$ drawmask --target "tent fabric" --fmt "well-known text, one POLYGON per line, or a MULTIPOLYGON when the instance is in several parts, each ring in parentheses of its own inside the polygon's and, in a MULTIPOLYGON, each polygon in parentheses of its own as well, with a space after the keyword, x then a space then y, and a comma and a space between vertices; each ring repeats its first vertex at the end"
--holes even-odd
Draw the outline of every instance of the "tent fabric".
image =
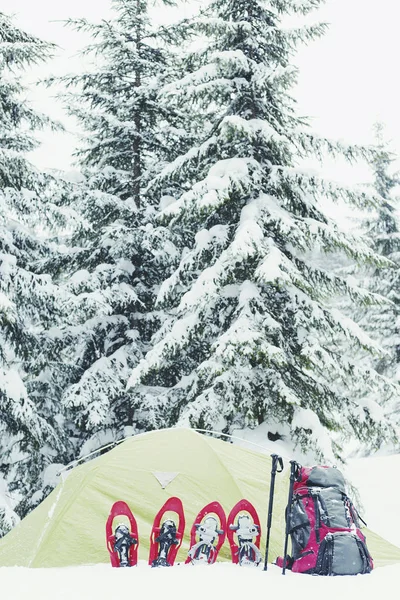
MULTIPOLYGON (((0 541, 0 566, 53 567, 94 564, 110 562, 105 542, 105 524, 112 505, 116 500, 124 500, 130 507, 137 520, 140 538, 139 559, 148 560, 150 532, 155 515, 170 496, 178 496, 183 502, 186 521, 185 539, 177 557, 177 561, 184 561, 188 552, 190 529, 198 512, 211 501, 219 501, 227 514, 240 499, 245 498, 254 504, 263 525, 267 519, 271 457, 185 429, 167 429, 142 434, 127 440, 102 456, 74 468, 43 502, 0 541), (177 474, 164 489, 154 474, 177 474)), ((284 515, 288 492, 288 468, 276 476, 274 510, 270 544, 270 560, 282 554, 284 538, 284 515)), ((367 530, 367 543, 377 567, 400 562, 400 550, 377 535, 367 530)), ((231 560, 227 541, 220 554, 220 560, 231 560)), ((261 542, 265 547, 265 525, 261 542)))

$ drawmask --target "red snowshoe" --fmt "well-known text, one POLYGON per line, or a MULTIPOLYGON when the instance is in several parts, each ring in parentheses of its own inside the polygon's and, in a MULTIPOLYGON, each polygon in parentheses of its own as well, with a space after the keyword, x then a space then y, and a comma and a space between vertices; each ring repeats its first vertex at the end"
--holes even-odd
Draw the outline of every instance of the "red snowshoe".
POLYGON ((241 566, 249 565, 254 566, 258 566, 262 559, 260 551, 261 529, 260 522, 256 511, 253 505, 244 499, 235 504, 228 517, 227 524, 227 535, 231 550, 232 562, 241 566), (236 543, 234 537, 236 534, 238 543, 236 543))
POLYGON ((185 521, 183 507, 181 500, 176 497, 171 497, 160 510, 155 517, 150 538, 150 546, 149 563, 152 567, 165 566, 173 566, 178 551, 182 543, 185 527, 185 521), (178 530, 174 521, 170 519, 166 519, 163 523, 161 523, 163 515, 169 512, 175 512, 179 518, 178 530))
POLYGON ((126 503, 122 501, 117 501, 112 507, 106 525, 106 540, 107 548, 110 554, 111 563, 113 567, 128 567, 135 566, 137 563, 139 540, 137 524, 134 516, 126 503), (126 516, 130 524, 130 528, 124 524, 119 524, 113 533, 112 527, 114 519, 119 516, 126 516))
POLYGON ((197 516, 191 530, 191 534, 190 549, 185 563, 199 564, 203 563, 213 564, 216 560, 219 552, 225 540, 226 534, 226 517, 223 508, 218 502, 212 502, 203 508, 197 516), (198 536, 198 540, 196 543, 196 536, 198 536))

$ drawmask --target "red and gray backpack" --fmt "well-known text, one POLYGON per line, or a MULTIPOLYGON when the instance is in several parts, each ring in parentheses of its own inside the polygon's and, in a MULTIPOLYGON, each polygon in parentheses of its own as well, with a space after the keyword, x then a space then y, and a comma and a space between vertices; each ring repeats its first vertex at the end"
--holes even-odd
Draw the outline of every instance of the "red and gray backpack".
MULTIPOLYGON (((293 572, 321 575, 352 575, 368 573, 373 569, 373 561, 366 545, 366 540, 360 528, 362 520, 350 499, 346 494, 344 477, 338 469, 324 466, 304 467, 298 465, 293 486, 292 500, 286 511, 287 524, 292 546, 292 557, 286 558, 286 568, 291 568, 293 572)), ((276 563, 282 565, 284 559, 280 558, 276 563)))

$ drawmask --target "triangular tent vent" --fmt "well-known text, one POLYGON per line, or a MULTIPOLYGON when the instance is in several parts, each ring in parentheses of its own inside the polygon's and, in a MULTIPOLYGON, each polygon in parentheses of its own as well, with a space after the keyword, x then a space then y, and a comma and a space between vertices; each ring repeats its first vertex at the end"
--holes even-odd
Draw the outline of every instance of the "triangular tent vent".
POLYGON ((164 489, 180 474, 177 472, 152 472, 160 484, 162 488, 163 489, 164 489))

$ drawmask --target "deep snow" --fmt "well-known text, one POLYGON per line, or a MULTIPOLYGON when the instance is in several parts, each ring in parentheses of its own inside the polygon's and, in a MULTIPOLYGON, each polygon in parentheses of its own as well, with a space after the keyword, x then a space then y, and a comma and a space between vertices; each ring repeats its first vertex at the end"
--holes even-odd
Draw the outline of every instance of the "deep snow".
MULTIPOLYGON (((108 565, 51 569, 0 568, 0 596, 2 600, 105 600, 141 597, 168 600, 203 600, 208 597, 229 600, 258 597, 287 599, 305 595, 326 600, 337 600, 397 597, 400 578, 400 565, 376 569, 370 576, 326 578, 288 573, 284 578, 277 567, 270 565, 267 574, 261 569, 243 568, 225 563, 208 566, 177 565, 169 569, 152 569, 143 562, 135 569, 113 569, 108 565)), ((400 522, 397 516, 398 511, 400 455, 359 459, 350 461, 347 473, 359 490, 364 509, 364 515, 370 528, 400 546, 400 522)))
POLYGON ((245 598, 298 598, 299 595, 326 600, 337 600, 377 598, 383 594, 396 598, 400 571, 400 567, 386 567, 378 569, 370 575, 351 577, 332 578, 316 577, 287 573, 284 578, 277 567, 271 566, 266 574, 262 569, 243 568, 225 563, 209 566, 188 566, 182 565, 167 569, 152 569, 144 563, 133 569, 113 569, 107 565, 100 565, 89 567, 74 567, 62 569, 40 569, 8 568, 0 569, 1 599, 14 600, 30 599, 45 600, 110 600, 126 598, 138 598, 170 600, 204 600, 210 598, 218 598, 222 600, 241 600, 245 598))

